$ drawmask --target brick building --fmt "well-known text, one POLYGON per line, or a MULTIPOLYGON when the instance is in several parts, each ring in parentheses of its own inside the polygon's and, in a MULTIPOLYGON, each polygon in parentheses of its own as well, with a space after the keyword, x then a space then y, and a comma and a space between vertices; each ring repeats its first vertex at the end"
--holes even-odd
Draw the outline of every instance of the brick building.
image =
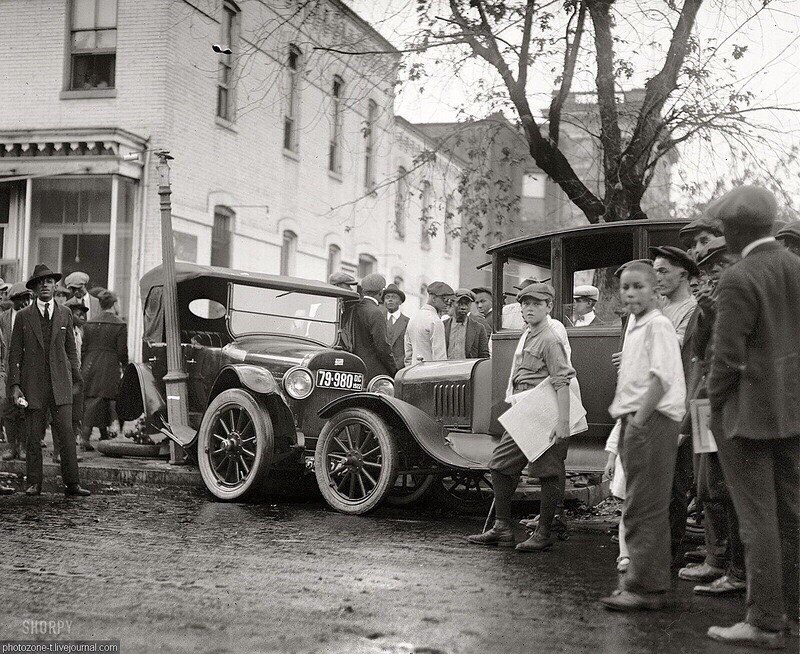
MULTIPOLYGON (((439 276, 458 282, 458 249, 444 257, 445 241, 441 231, 418 256, 421 230, 410 226, 404 239, 394 232, 397 209, 395 183, 399 166, 409 166, 422 137, 394 114, 394 82, 400 55, 382 36, 339 0, 315 3, 205 0, 5 0, 0 21, 0 98, 0 274, 7 280, 25 279, 37 261, 67 273, 80 268, 90 274, 92 285, 107 286, 121 293, 121 310, 129 318, 131 346, 136 349, 141 331, 137 279, 160 261, 160 228, 154 150, 166 149, 172 154, 172 198, 176 259, 319 279, 340 268, 361 276, 376 270, 407 285, 415 297, 426 280, 439 276), (353 49, 383 53, 361 57, 339 53, 353 49)), ((448 194, 445 174, 434 175, 435 165, 427 181, 415 169, 414 186, 424 185, 432 207, 448 194)))

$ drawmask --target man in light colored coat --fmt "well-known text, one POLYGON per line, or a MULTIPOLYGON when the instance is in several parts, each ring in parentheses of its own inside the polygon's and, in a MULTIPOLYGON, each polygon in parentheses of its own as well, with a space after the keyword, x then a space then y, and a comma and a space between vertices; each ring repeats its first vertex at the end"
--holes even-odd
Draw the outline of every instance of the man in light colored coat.
POLYGON ((447 350, 444 325, 441 318, 453 301, 454 293, 453 288, 443 282, 436 281, 427 286, 428 301, 410 320, 406 329, 405 342, 405 358, 404 362, 406 366, 413 365, 423 361, 432 361, 447 360, 447 350))

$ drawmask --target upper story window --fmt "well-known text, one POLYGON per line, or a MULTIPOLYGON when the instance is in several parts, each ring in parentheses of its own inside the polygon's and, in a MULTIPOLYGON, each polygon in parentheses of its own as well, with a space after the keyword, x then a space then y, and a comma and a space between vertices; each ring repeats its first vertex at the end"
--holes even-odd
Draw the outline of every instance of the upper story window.
POLYGON ((341 147, 342 125, 342 97, 344 84, 342 78, 338 76, 334 76, 331 91, 331 133, 329 147, 329 170, 337 173, 341 171, 341 147))
POLYGON ((115 87, 115 75, 117 32, 117 0, 71 0, 70 41, 70 67, 69 90, 111 89, 115 87))
POLYGON ((367 113, 366 124, 364 132, 365 138, 365 189, 372 190, 375 185, 375 137, 377 113, 377 103, 369 99, 367 113))
POLYGON ((296 258, 298 237, 296 233, 290 230, 285 230, 283 234, 281 251, 280 270, 280 275, 294 275, 296 268, 296 258))
POLYGON ((239 11, 231 2, 224 2, 221 23, 221 45, 230 49, 232 54, 219 54, 219 71, 217 101, 217 116, 228 121, 233 121, 235 117, 235 80, 234 59, 238 38, 238 23, 239 11))
POLYGON ((296 151, 298 146, 297 129, 297 122, 299 117, 300 91, 299 87, 301 66, 301 52, 295 45, 290 45, 287 59, 286 78, 286 103, 284 117, 283 147, 287 150, 296 151))
POLYGON ((401 239, 405 239, 406 233, 406 223, 409 187, 408 186, 408 171, 403 167, 398 168, 398 178, 396 187, 395 208, 395 215, 394 226, 397 237, 401 239))
POLYGON ((214 208, 214 221, 212 231, 211 258, 210 262, 212 266, 231 267, 232 236, 235 214, 229 207, 219 205, 214 208))
POLYGON ((420 197, 421 199, 421 248, 430 249, 430 237, 429 224, 431 213, 431 185, 428 180, 423 181, 420 197))
POLYGON ((375 257, 369 254, 359 254, 358 271, 358 275, 361 280, 362 278, 377 271, 377 261, 375 257))
POLYGON ((327 274, 328 278, 334 273, 339 271, 341 267, 341 249, 338 245, 330 244, 328 250, 327 274))

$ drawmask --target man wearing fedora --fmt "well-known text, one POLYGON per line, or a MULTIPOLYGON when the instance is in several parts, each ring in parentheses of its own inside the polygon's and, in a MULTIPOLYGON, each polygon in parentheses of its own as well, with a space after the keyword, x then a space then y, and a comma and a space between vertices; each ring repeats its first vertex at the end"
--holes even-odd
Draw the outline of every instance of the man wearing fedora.
POLYGON ((383 307, 386 311, 387 323, 387 334, 393 357, 398 370, 404 367, 405 347, 405 334, 410 319, 402 313, 400 308, 406 299, 405 293, 395 284, 390 284, 383 290, 383 307))
POLYGON ((80 384, 81 380, 70 309, 54 303, 55 284, 61 279, 61 274, 50 270, 45 264, 37 264, 26 286, 36 294, 36 302, 18 312, 13 328, 9 356, 8 395, 16 406, 27 406, 27 486, 26 495, 40 495, 42 483, 42 458, 40 441, 44 434, 50 414, 60 454, 62 476, 66 496, 87 496, 91 493, 80 486, 75 439, 72 430, 73 381, 80 384))
POLYGON ((707 213, 723 222, 728 251, 742 258, 724 272, 717 286, 717 310, 711 368, 707 386, 711 409, 711 429, 717 443, 719 457, 739 521, 740 536, 744 544, 747 579, 746 614, 744 620, 729 627, 710 627, 708 637, 723 642, 775 649, 785 647, 784 627, 797 637, 800 612, 799 546, 800 514, 800 302, 800 260, 777 243, 771 234, 778 207, 773 193, 761 186, 739 186, 709 205, 707 213))

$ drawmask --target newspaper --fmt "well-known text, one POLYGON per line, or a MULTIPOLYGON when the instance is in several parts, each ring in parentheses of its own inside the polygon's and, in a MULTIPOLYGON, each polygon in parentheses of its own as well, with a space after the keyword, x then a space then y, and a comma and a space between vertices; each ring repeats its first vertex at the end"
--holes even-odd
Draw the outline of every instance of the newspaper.
POLYGON ((718 451, 717 445, 709 426, 710 420, 710 401, 707 399, 694 399, 690 401, 690 408, 692 425, 693 449, 696 454, 705 453, 713 453, 718 451))
MULTIPOLYGON (((535 461, 551 446, 550 437, 558 421, 558 408, 556 392, 548 377, 533 389, 514 395, 512 407, 499 417, 500 422, 530 461, 535 461)), ((582 404, 580 389, 577 379, 573 378, 570 384, 570 435, 587 431, 586 412, 582 404)))

